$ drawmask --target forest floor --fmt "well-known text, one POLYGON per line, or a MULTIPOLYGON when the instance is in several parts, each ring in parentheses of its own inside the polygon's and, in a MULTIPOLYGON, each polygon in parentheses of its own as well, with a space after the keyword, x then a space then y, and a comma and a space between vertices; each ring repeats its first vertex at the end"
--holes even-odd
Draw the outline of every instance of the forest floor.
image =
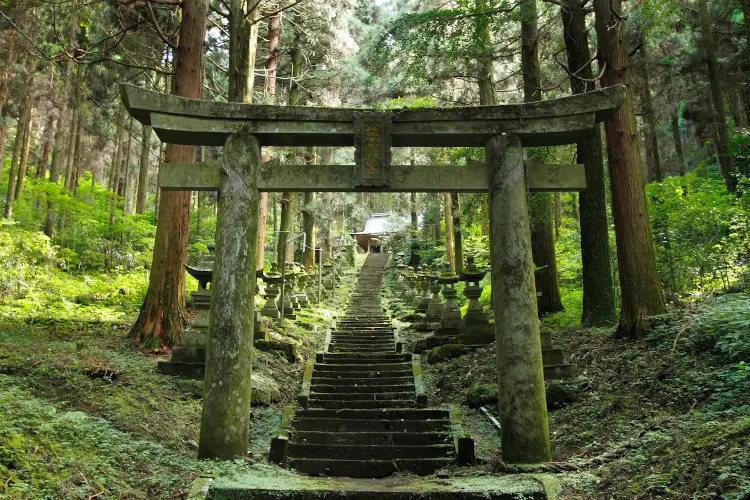
MULTIPOLYGON (((0 310, 0 498, 185 498, 194 479, 202 475, 233 475, 256 471, 260 474, 283 476, 287 473, 266 462, 271 438, 277 431, 283 406, 295 400, 304 364, 290 361, 278 352, 256 352, 253 372, 274 387, 274 403, 253 408, 251 450, 248 459, 231 462, 202 461, 195 459, 203 382, 167 377, 156 372, 156 362, 167 354, 138 352, 127 335, 126 320, 135 318, 135 309, 124 315, 119 323, 102 323, 23 316, 15 317, 7 302, 0 310)), ((748 498, 750 494, 750 371, 740 358, 750 361, 750 296, 742 293, 719 296, 651 320, 650 333, 643 342, 614 342, 611 329, 557 328, 553 333, 554 342, 579 369, 576 377, 561 384, 573 402, 549 414, 554 460, 577 464, 581 471, 558 474, 564 488, 560 498, 748 498)), ((464 403, 472 386, 495 383, 494 348, 487 347, 445 362, 423 366, 431 404, 464 403)), ((464 406, 464 427, 475 435, 478 457, 483 461, 472 471, 482 475, 498 464, 499 439, 491 422, 477 409, 464 406)), ((322 343, 326 324, 335 310, 344 308, 342 292, 334 302, 305 315, 291 330, 301 357, 310 356, 322 343)))
MULTIPOLYGON (((564 350, 568 361, 577 366, 577 377, 552 384, 570 402, 549 413, 553 460, 577 464, 581 471, 558 474, 563 486, 562 498, 593 498, 750 499, 750 308, 750 296, 746 292, 718 296, 650 320, 650 332, 642 342, 614 341, 612 328, 568 328, 553 330, 554 344, 564 350)), ((436 364, 422 364, 430 404, 465 403, 472 387, 496 384, 494 345, 436 364)), ((464 428, 475 436, 477 455, 485 464, 484 470, 496 469, 499 462, 499 436, 489 419, 477 408, 464 407, 464 428)), ((488 399, 484 406, 497 415, 497 402, 488 399)))

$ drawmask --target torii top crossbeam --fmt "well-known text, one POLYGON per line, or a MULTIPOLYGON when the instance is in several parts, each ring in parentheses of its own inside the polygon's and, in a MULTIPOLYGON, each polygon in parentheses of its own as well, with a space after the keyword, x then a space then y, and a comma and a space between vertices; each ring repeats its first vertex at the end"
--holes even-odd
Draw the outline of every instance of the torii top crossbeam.
POLYGON ((625 86, 615 86, 583 94, 532 103, 493 106, 401 109, 388 112, 380 112, 370 109, 259 105, 196 100, 144 90, 130 85, 121 85, 122 100, 130 114, 143 124, 151 125, 160 139, 167 143, 212 146, 223 146, 228 135, 239 132, 254 134, 262 146, 354 146, 354 132, 353 123, 364 115, 373 119, 378 116, 390 122, 392 146, 439 147, 484 146, 489 138, 505 132, 520 136, 524 146, 560 145, 573 143, 590 133, 596 124, 611 117, 625 100, 625 86))

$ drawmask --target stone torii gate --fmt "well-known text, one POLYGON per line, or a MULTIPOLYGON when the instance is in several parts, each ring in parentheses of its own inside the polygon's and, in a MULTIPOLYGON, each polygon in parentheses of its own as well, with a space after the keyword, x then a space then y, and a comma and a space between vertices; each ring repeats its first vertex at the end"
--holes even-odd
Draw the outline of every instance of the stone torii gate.
POLYGON ((123 84, 120 95, 129 113, 142 124, 151 125, 161 140, 167 143, 224 147, 222 161, 212 164, 164 164, 160 166, 159 187, 166 190, 208 190, 220 192, 216 236, 216 250, 205 374, 205 388, 199 445, 199 457, 229 458, 246 455, 249 424, 259 191, 487 192, 489 196, 491 266, 503 459, 513 463, 551 460, 527 202, 527 191, 574 191, 586 188, 583 165, 524 165, 522 147, 571 144, 594 132, 595 124, 610 118, 625 101, 625 87, 619 86, 564 98, 518 105, 395 110, 387 113, 364 109, 253 105, 195 100, 157 93, 123 84), (391 166, 391 146, 444 147, 467 146, 486 147, 487 163, 473 163, 467 166, 391 166), (286 165, 275 163, 261 164, 261 146, 355 146, 356 165, 286 165))

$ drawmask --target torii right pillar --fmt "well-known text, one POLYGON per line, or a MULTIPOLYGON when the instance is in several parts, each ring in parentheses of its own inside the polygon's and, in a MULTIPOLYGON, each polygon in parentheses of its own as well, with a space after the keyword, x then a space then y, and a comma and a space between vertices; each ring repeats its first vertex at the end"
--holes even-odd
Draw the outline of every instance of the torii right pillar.
POLYGON ((502 452, 503 460, 509 463, 529 463, 550 461, 551 457, 541 347, 533 274, 534 268, 532 256, 530 227, 526 191, 526 179, 521 139, 516 135, 503 134, 490 138, 486 146, 488 163, 491 273, 493 305, 495 316, 495 327, 502 452))

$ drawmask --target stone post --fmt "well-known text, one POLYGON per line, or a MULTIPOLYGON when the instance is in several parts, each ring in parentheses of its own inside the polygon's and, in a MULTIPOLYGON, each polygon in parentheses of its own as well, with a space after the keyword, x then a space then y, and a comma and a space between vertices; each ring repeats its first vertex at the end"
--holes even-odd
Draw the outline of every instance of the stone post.
POLYGON ((257 171, 260 164, 260 147, 254 135, 236 134, 228 138, 224 147, 224 169, 226 174, 222 176, 217 219, 216 242, 216 255, 213 274, 211 307, 204 384, 204 393, 198 454, 200 458, 230 459, 247 456, 250 416, 253 340, 254 298, 256 282, 256 249, 258 228, 259 194, 257 188, 257 171))
POLYGON ((489 170, 489 200, 491 273, 498 373, 499 406, 501 424, 502 458, 509 463, 523 463, 542 462, 551 460, 542 360, 535 290, 533 282, 533 265, 522 146, 520 138, 509 134, 503 134, 491 138, 486 145, 489 170))

